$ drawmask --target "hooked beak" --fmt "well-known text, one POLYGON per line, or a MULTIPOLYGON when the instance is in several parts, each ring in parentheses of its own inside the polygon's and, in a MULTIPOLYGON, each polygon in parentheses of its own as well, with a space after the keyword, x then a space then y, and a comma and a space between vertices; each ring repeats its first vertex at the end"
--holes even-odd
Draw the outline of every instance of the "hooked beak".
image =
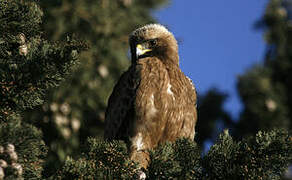
POLYGON ((140 44, 137 44, 136 49, 136 55, 137 59, 141 56, 148 52, 153 51, 151 49, 147 49, 140 44))

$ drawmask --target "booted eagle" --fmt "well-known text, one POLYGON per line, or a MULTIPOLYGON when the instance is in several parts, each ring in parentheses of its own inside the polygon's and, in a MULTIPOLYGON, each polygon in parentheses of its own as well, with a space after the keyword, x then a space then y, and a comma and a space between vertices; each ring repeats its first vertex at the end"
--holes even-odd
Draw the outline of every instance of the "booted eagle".
POLYGON ((108 101, 108 105, 105 116, 105 129, 104 138, 107 140, 123 140, 127 143, 130 153, 130 158, 138 163, 146 169, 149 162, 149 155, 147 150, 155 147, 159 144, 168 141, 175 141, 177 138, 182 137, 193 139, 195 134, 195 125, 197 120, 196 99, 196 92, 194 86, 189 78, 184 75, 179 66, 178 47, 177 42, 172 33, 168 31, 165 27, 159 24, 150 24, 134 30, 129 38, 131 54, 131 65, 127 71, 123 73, 115 87, 108 101))

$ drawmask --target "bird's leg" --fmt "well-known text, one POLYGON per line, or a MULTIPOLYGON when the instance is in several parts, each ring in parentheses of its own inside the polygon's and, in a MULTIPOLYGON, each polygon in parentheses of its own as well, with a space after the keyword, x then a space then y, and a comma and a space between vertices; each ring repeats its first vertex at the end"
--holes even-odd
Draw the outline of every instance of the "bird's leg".
POLYGON ((137 135, 132 138, 131 139, 130 145, 131 143, 130 150, 130 159, 138 163, 139 163, 140 168, 137 172, 136 175, 138 180, 145 180, 146 178, 146 176, 145 171, 150 161, 150 158, 148 150, 149 148, 149 143, 148 145, 147 140, 144 135, 144 138, 142 134, 143 133, 137 133, 137 135))
POLYGON ((132 151, 130 155, 130 159, 134 161, 139 163, 140 167, 146 169, 150 161, 149 153, 145 150, 140 150, 142 151, 132 151))
POLYGON ((131 143, 130 150, 130 159, 138 163, 139 163, 140 167, 144 168, 146 169, 150 161, 150 159, 148 149, 150 149, 149 139, 150 137, 147 138, 146 136, 139 132, 132 138, 131 139, 130 145, 131 143))

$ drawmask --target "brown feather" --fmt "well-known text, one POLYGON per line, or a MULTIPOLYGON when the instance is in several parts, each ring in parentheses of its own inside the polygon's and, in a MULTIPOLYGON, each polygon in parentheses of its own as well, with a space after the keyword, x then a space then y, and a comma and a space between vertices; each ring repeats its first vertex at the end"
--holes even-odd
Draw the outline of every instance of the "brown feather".
POLYGON ((149 161, 148 149, 154 148, 159 144, 168 141, 174 141, 180 137, 185 137, 193 139, 195 134, 195 125, 197 120, 196 99, 196 91, 190 79, 183 74, 179 67, 177 42, 174 37, 167 29, 160 25, 147 25, 134 31, 130 36, 130 42, 132 57, 132 64, 128 70, 123 74, 115 87, 109 100, 106 112, 106 118, 105 139, 121 139, 126 141, 130 150, 131 158, 135 161, 139 162, 142 167, 147 168, 149 161), (159 38, 158 43, 149 56, 137 59, 135 53, 136 43, 155 38, 159 38))

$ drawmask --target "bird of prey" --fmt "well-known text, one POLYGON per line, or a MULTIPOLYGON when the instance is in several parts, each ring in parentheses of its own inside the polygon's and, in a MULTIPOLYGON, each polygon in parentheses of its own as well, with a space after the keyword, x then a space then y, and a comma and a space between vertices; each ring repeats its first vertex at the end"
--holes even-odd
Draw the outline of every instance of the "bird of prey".
POLYGON ((130 152, 130 158, 140 164, 141 168, 147 168, 149 161, 149 155, 147 150, 154 148, 158 145, 167 141, 174 141, 180 137, 184 137, 194 139, 197 118, 196 101, 196 91, 192 82, 181 70, 179 66, 178 46, 177 42, 172 33, 168 31, 165 27, 159 24, 149 24, 135 30, 130 34, 129 39, 131 55, 131 65, 126 72, 124 72, 115 86, 111 95, 108 101, 105 117, 105 127, 104 138, 107 140, 123 140, 126 142, 130 152))

